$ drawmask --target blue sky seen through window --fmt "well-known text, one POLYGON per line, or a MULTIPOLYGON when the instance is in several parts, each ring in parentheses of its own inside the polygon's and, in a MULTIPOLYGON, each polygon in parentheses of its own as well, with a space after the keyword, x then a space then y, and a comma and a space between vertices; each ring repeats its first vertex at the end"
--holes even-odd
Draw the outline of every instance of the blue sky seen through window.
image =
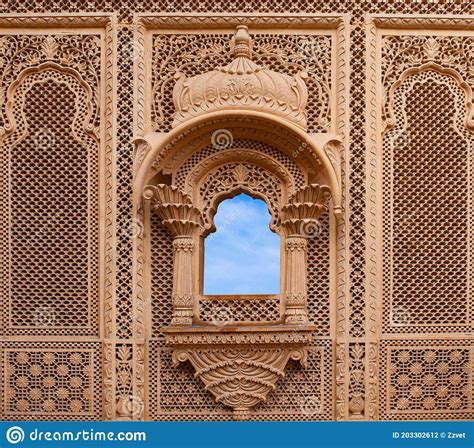
POLYGON ((269 225, 271 217, 266 204, 263 200, 254 199, 244 194, 240 194, 234 198, 223 201, 219 206, 214 221, 217 231, 209 235, 205 241, 204 288, 204 295, 220 294, 278 294, 280 287, 280 237, 269 229, 269 225))

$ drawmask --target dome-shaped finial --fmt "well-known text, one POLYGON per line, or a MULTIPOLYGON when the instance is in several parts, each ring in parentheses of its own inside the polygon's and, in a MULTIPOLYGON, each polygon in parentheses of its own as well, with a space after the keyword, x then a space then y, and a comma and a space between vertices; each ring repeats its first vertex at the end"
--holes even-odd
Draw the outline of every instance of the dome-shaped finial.
POLYGON ((236 28, 236 32, 234 36, 234 55, 237 57, 245 57, 250 59, 251 55, 251 38, 248 31, 248 27, 244 25, 238 25, 236 28))

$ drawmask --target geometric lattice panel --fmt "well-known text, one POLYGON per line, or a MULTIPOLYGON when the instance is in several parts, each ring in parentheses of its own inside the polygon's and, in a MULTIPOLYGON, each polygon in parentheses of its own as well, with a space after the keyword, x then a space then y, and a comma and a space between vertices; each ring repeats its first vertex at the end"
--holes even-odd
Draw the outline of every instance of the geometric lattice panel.
POLYGON ((173 264, 173 241, 170 232, 162 225, 160 220, 156 214, 152 213, 150 219, 150 230, 151 240, 150 244, 151 264, 151 291, 152 329, 154 338, 160 335, 160 328, 168 326, 171 322, 172 310, 172 298, 173 264))
POLYGON ((472 148, 474 137, 465 127, 465 93, 453 77, 426 70, 406 78, 393 94, 393 107, 396 124, 386 135, 384 141, 384 273, 385 328, 390 332, 407 332, 460 331, 469 329, 468 312, 472 287, 469 280, 471 270, 469 261, 472 256, 472 172, 472 148))
POLYGON ((33 417, 37 420, 95 420, 101 418, 101 383, 100 379, 101 359, 97 354, 100 347, 97 343, 74 344, 52 343, 7 343, 3 351, 2 364, 4 414, 6 419, 27 419, 33 417))
POLYGON ((199 317, 202 321, 210 323, 222 320, 236 322, 247 322, 278 321, 280 317, 280 298, 268 298, 262 299, 242 296, 233 298, 229 297, 225 299, 213 298, 205 295, 205 298, 200 298, 199 303, 199 317))
POLYGON ((6 109, 8 130, 2 144, 6 156, 2 160, 2 192, 5 205, 2 216, 4 283, 2 290, 3 313, 2 326, 9 329, 7 334, 98 334, 98 224, 99 129, 95 135, 89 130, 101 124, 97 117, 100 113, 99 93, 101 78, 100 36, 63 36, 43 35, 14 37, 5 35, 5 70, 14 82, 10 87, 6 109), (87 62, 81 61, 85 52, 89 53, 87 62), (89 77, 87 87, 82 77, 89 77), (79 69, 81 74, 72 71, 71 67, 79 69), (55 59, 61 64, 48 62, 55 59))
POLYGON ((462 419, 472 417, 473 407, 472 399, 473 355, 473 350, 468 341, 460 342, 434 341, 428 345, 421 341, 388 341, 384 343, 381 360, 387 367, 386 379, 380 385, 386 389, 386 403, 380 405, 386 419, 407 419, 418 418, 422 415, 428 419, 442 418, 451 419, 462 419))
POLYGON ((308 239, 307 262, 308 296, 308 315, 310 322, 316 324, 316 330, 315 334, 319 336, 328 336, 330 333, 330 317, 331 313, 330 288, 331 273, 330 266, 330 233, 329 214, 324 214, 319 220, 319 226, 315 229, 314 236, 308 239))
POLYGON ((267 400, 256 408, 255 420, 287 420, 291 419, 298 420, 331 420, 333 415, 332 404, 332 382, 333 374, 330 341, 318 341, 318 343, 308 347, 308 364, 305 369, 295 362, 291 362, 287 365, 284 378, 279 382, 276 390, 268 396, 267 400))

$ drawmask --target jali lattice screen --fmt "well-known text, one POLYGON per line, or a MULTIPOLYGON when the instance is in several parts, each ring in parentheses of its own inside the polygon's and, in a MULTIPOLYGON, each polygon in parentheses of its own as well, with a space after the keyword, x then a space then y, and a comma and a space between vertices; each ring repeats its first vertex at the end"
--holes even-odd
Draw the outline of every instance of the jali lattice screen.
MULTIPOLYGON (((304 70, 308 89, 308 133, 331 132, 343 136, 342 171, 343 212, 341 220, 325 214, 318 236, 308 242, 308 304, 310 320, 316 324, 306 369, 291 361, 285 377, 265 402, 254 409, 252 420, 415 419, 472 419, 473 328, 472 313, 473 110, 472 106, 474 27, 469 0, 342 2, 197 2, 41 2, 6 1, 2 6, 0 37, 2 235, 0 339, 1 419, 182 419, 231 420, 229 408, 215 402, 186 363, 174 368, 160 328, 170 324, 172 309, 172 237, 155 215, 133 218, 133 173, 140 153, 132 141, 150 131, 168 133, 172 126, 174 108, 172 94, 176 70, 190 77, 227 64, 233 59, 230 41, 238 23, 250 26, 254 62, 290 76, 304 70)), ((301 185, 305 180, 297 165, 308 156, 298 146, 291 157, 244 134, 235 137, 231 150, 245 150, 276 159, 301 185)), ((278 304, 270 301, 254 304, 233 303, 233 313, 245 320, 277 320, 278 304)), ((210 145, 188 160, 176 177, 180 187, 204 159, 222 150, 210 145)), ((200 319, 211 322, 216 302, 200 302, 200 319)), ((253 173, 267 191, 273 187, 270 177, 253 173)))

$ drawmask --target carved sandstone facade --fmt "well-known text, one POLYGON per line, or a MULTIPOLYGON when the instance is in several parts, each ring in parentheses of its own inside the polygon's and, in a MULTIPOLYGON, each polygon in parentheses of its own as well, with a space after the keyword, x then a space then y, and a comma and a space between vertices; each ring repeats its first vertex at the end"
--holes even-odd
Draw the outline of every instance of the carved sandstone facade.
POLYGON ((149 12, 130 2, 103 5, 71 6, 69 13, 49 9, 41 1, 15 12, 16 2, 0 18, 1 71, 2 223, 2 288, 0 325, 1 419, 230 420, 472 419, 473 355, 472 298, 472 154, 474 115, 472 103, 474 22, 468 15, 470 2, 381 2, 374 16, 370 4, 278 1, 278 14, 259 2, 215 4, 212 12, 199 12, 194 2, 156 2, 149 12), (271 216, 270 227, 281 239, 281 285, 279 295, 207 296, 202 291, 204 239, 215 231, 214 219, 219 203, 242 192, 265 201, 271 216))

